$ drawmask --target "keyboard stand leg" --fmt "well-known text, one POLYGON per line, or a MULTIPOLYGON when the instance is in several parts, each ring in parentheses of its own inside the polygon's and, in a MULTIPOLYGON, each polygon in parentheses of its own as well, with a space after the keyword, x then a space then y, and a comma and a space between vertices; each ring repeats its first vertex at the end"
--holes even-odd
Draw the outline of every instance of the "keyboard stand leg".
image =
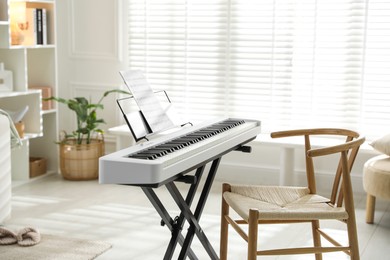
POLYGON ((189 222, 190 226, 180 253, 179 259, 185 259, 188 253, 190 256, 190 247, 195 233, 212 260, 216 260, 219 258, 213 248, 200 226, 199 221, 205 205, 208 196, 216 173, 220 162, 221 158, 216 158, 213 162, 208 175, 200 197, 198 203, 196 207, 195 214, 192 213, 190 207, 183 198, 180 193, 176 186, 173 182, 167 183, 166 186, 168 190, 188 222, 189 222))
MULTIPOLYGON (((181 212, 179 217, 177 217, 177 221, 174 226, 171 239, 169 243, 168 248, 166 254, 166 256, 169 251, 171 255, 172 255, 175 250, 176 246, 178 242, 179 236, 181 236, 181 232, 185 222, 185 217, 183 213, 182 214, 181 212)), ((196 193, 196 191, 199 185, 199 181, 201 178, 203 174, 205 168, 205 164, 196 170, 195 176, 196 182, 191 184, 187 194, 185 202, 187 203, 190 207, 192 203, 196 193)), ((183 243, 179 243, 182 245, 183 247, 183 243)), ((194 259, 192 258, 190 257, 190 259, 194 259)))
MULTIPOLYGON (((173 254, 177 243, 178 243, 182 246, 184 242, 184 238, 177 226, 179 221, 175 221, 171 218, 169 214, 155 193, 152 188, 142 187, 142 189, 162 219, 162 223, 164 223, 172 233, 172 237, 163 259, 168 260, 172 259, 173 254), (177 242, 174 244, 172 243, 177 242), (174 240, 174 242, 171 241, 174 240)), ((189 256, 191 260, 199 260, 190 248, 189 256)), ((184 218, 180 221, 184 222, 184 218)), ((182 227, 184 223, 180 226, 182 227)))
MULTIPOLYGON (((201 194, 199 200, 197 207, 196 207, 194 215, 198 222, 202 213, 213 182, 219 165, 220 161, 221 158, 217 158, 219 159, 214 160, 212 164, 204 186, 201 194)), ((180 253, 179 259, 185 259, 188 253, 188 250, 193 239, 195 231, 195 225, 191 224, 189 229, 188 230, 182 249, 180 253)))

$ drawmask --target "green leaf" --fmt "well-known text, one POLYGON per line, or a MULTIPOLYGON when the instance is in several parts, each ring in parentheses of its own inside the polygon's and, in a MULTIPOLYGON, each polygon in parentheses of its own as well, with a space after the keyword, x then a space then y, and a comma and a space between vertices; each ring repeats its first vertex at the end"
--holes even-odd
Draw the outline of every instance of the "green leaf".
POLYGON ((66 105, 70 110, 74 111, 76 115, 77 125, 77 129, 70 134, 66 134, 66 138, 76 138, 78 143, 81 144, 84 139, 88 139, 85 141, 89 144, 92 133, 95 132, 103 134, 103 130, 102 130, 97 127, 101 124, 106 123, 103 119, 97 119, 97 109, 104 109, 104 107, 101 103, 105 97, 112 93, 117 93, 129 95, 132 93, 118 89, 114 89, 105 92, 96 104, 88 101, 85 97, 76 97, 73 99, 65 99, 57 97, 44 98, 43 100, 47 101, 52 100, 66 105))

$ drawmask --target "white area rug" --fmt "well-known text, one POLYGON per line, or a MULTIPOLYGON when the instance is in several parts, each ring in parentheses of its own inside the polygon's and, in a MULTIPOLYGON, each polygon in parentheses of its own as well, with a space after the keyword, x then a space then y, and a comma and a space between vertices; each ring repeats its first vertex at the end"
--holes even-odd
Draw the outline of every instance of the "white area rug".
POLYGON ((7 260, 49 260, 86 260, 93 259, 100 255, 112 247, 112 245, 102 241, 91 241, 58 236, 41 234, 41 240, 39 244, 28 247, 22 247, 16 244, 10 245, 0 245, 0 259, 7 260))

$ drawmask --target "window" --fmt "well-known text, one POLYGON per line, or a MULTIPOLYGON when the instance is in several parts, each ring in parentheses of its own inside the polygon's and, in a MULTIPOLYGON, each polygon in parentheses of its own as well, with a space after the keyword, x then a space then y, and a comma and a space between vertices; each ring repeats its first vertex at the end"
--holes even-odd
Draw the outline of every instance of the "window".
POLYGON ((310 127, 342 127, 359 130, 372 137, 387 133, 390 126, 390 5, 389 1, 367 0, 229 0, 129 0, 128 33, 128 65, 130 69, 138 69, 143 71, 154 89, 165 89, 183 116, 193 121, 202 121, 210 117, 223 116, 260 119, 265 132, 287 128, 310 127))

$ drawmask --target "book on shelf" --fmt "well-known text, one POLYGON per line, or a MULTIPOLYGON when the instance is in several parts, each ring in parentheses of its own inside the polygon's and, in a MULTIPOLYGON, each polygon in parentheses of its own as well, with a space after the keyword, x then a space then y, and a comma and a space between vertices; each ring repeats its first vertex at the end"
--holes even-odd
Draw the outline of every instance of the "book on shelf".
POLYGON ((37 33, 36 31, 37 36, 37 40, 36 44, 40 44, 39 45, 43 44, 43 39, 42 22, 42 9, 38 8, 37 10, 36 8, 36 17, 37 33))
POLYGON ((37 16, 37 44, 42 45, 46 45, 47 43, 47 18, 46 9, 42 8, 38 8, 37 10, 36 8, 37 16))
POLYGON ((34 45, 47 45, 47 14, 46 9, 42 8, 25 8, 25 20, 18 19, 11 17, 13 40, 12 44, 15 45, 33 46, 34 45), (17 37, 17 40, 14 40, 15 36, 17 37))
POLYGON ((42 8, 42 28, 43 40, 43 44, 45 45, 49 44, 47 42, 47 13, 46 9, 42 8))

